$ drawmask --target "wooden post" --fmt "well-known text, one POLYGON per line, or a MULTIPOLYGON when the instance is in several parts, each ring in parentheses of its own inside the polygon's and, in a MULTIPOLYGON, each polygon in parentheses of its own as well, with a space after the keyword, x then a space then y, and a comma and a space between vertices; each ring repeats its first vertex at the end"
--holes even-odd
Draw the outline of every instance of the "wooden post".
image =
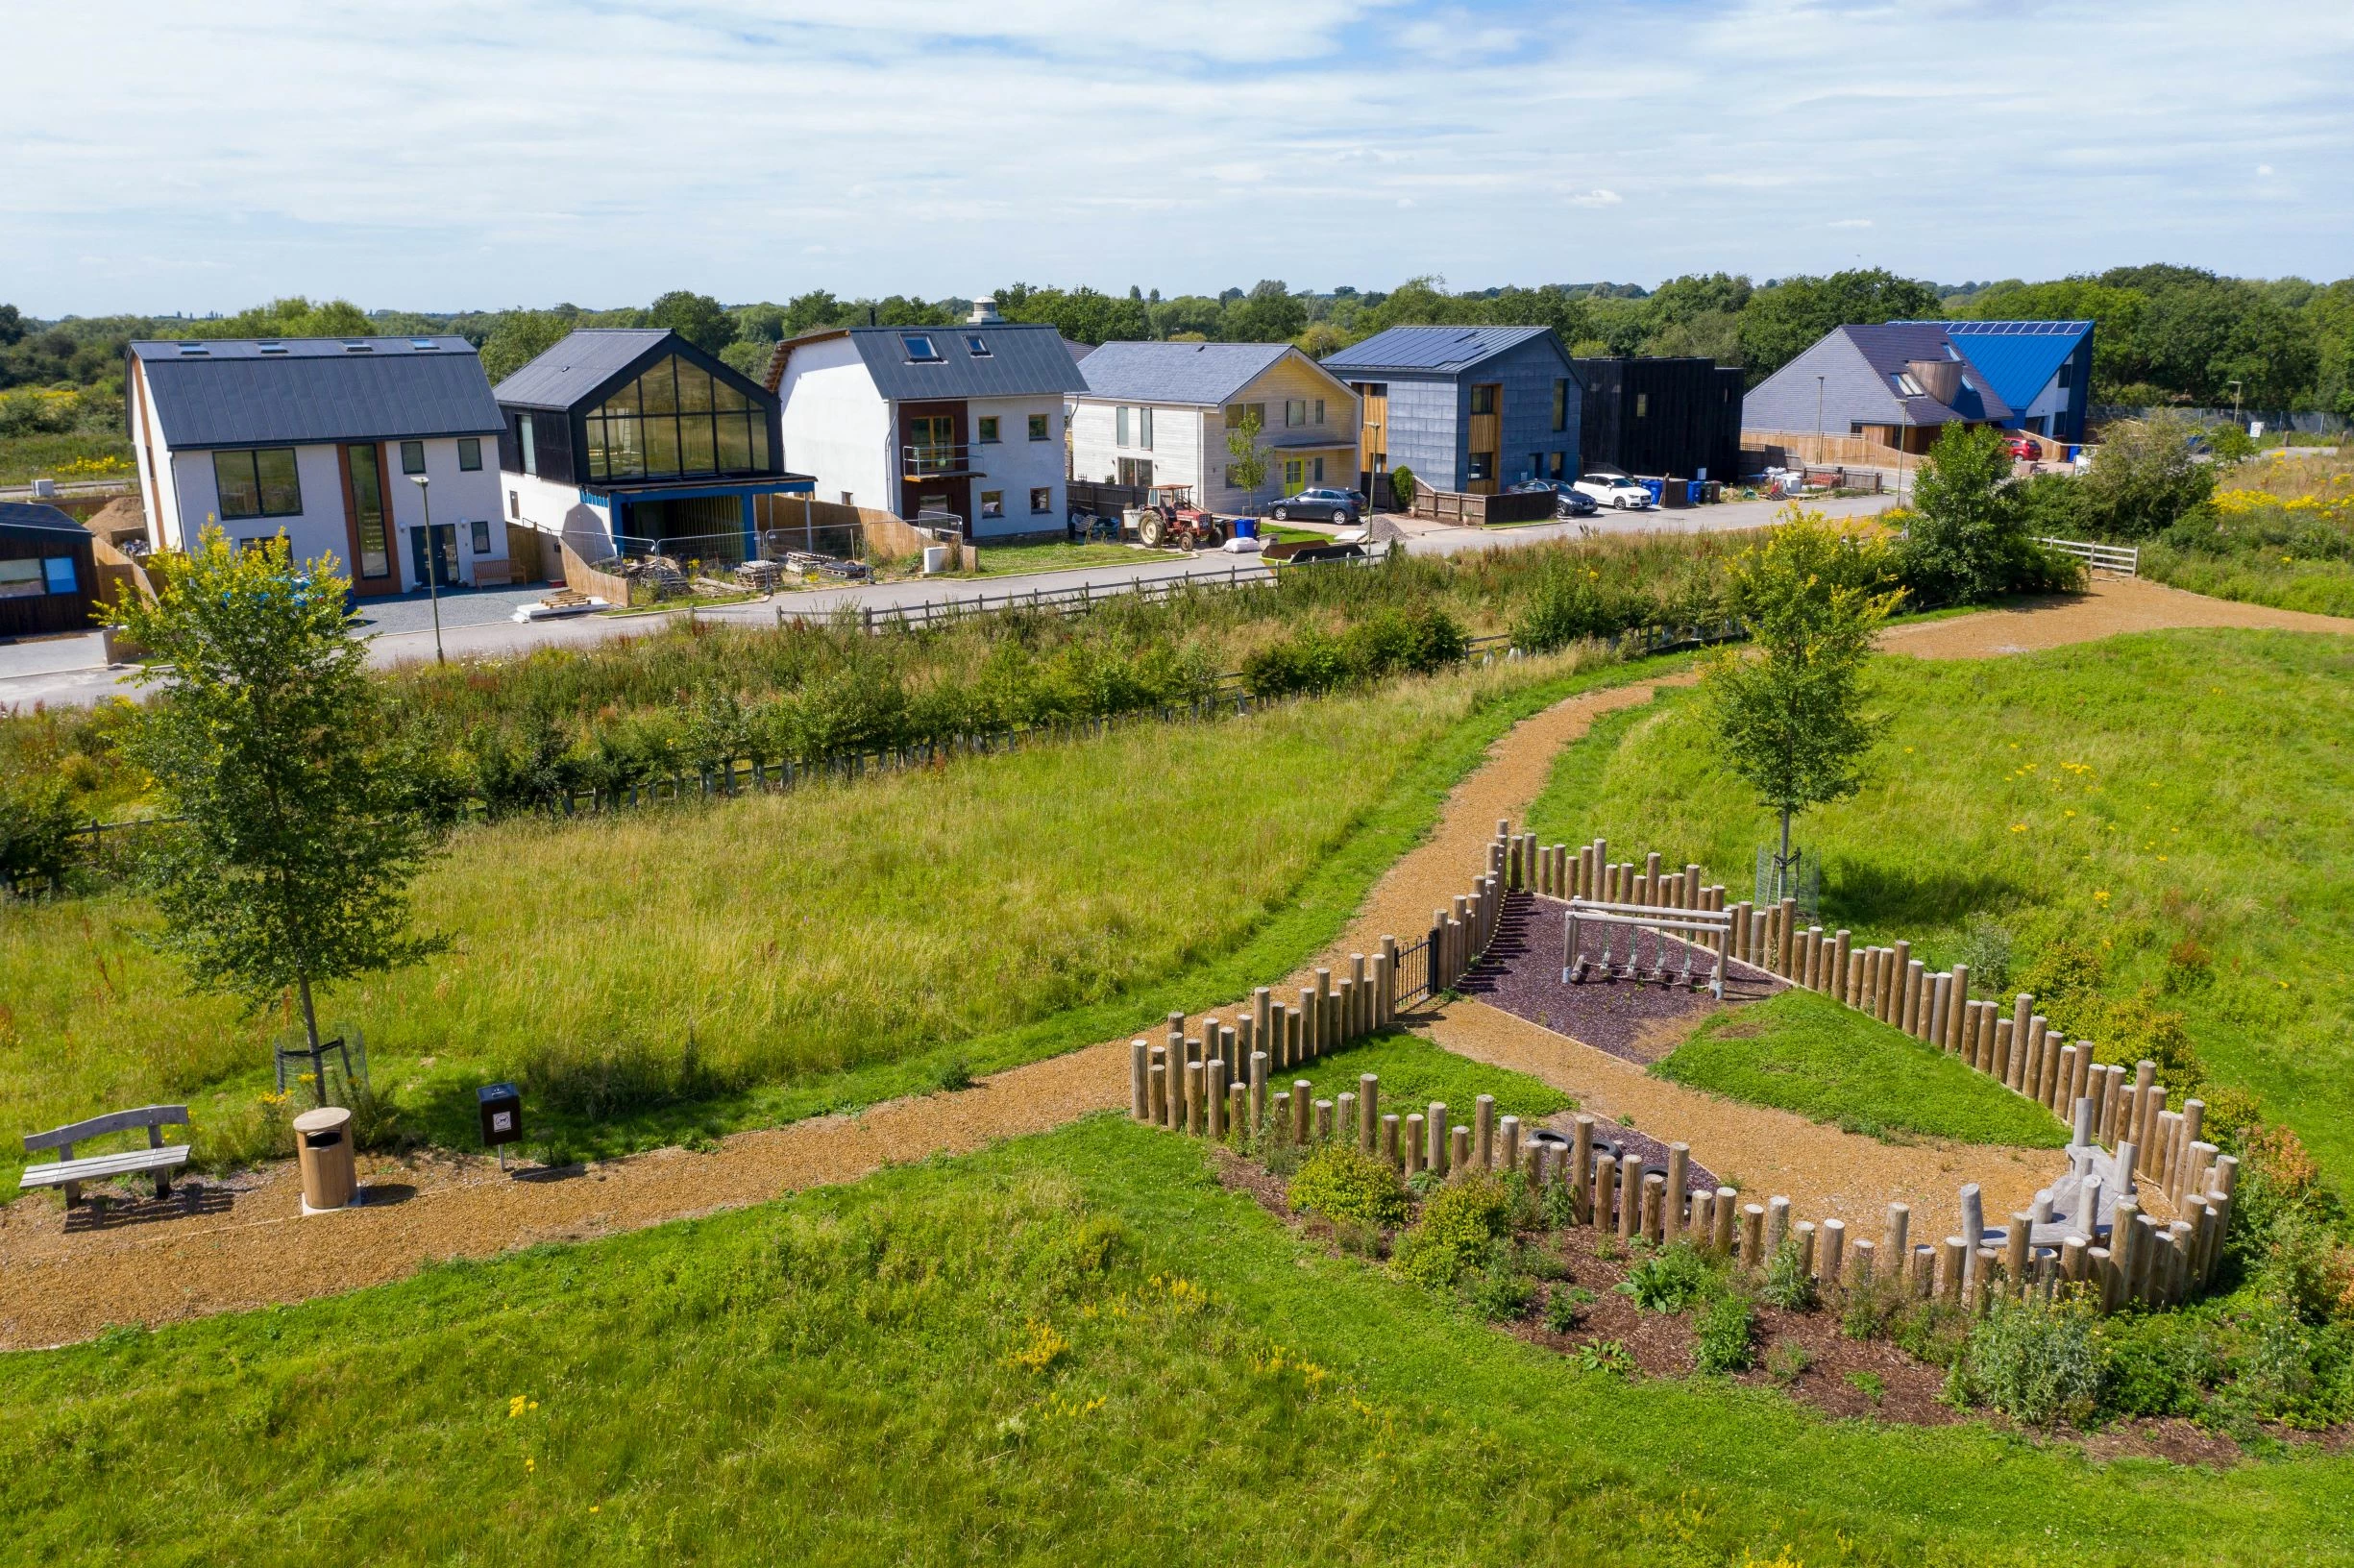
POLYGON ((1154 1125, 1166 1127, 1168 1115, 1167 1069, 1164 1048, 1154 1047, 1154 1058, 1149 1067, 1149 1121, 1154 1125))
POLYGON ((1921 1035, 1921 1018, 1925 967, 1920 960, 1909 960, 1906 965, 1901 1004, 1901 1014, 1899 1025, 1904 1032, 1918 1039, 1921 1035))
POLYGON ((1920 1034, 1925 1042, 1942 1046, 1945 1016, 1950 997, 1951 976, 1941 972, 1930 979, 1931 999, 1920 1034))
POLYGON ((1239 1081, 1230 1083, 1227 1088, 1228 1097, 1227 1125, 1230 1136, 1237 1129, 1248 1130, 1249 1124, 1250 1105, 1247 1087, 1239 1081))
POLYGON ((1997 1021, 1993 1051, 1993 1066, 1988 1069, 1993 1077, 2008 1086, 2012 1079, 2011 1067, 2015 1052, 2015 1023, 2011 1017, 2001 1017, 1997 1021))
POLYGON ((1876 945, 1865 947, 1862 954, 1862 981, 1854 1005, 1869 1014, 1876 1015, 1879 975, 1884 950, 1876 945))
POLYGON ((1449 1174, 1448 1109, 1444 1102, 1434 1101, 1427 1107, 1426 1125, 1428 1139, 1427 1168, 1442 1176, 1449 1174))
POLYGON ((1639 1164, 1630 1156, 1621 1159, 1620 1184, 1621 1189, 1616 1214, 1619 1237, 1623 1242, 1631 1242, 1641 1231, 1641 1213, 1643 1198, 1643 1186, 1639 1164))
POLYGON ((1326 1098, 1318 1098, 1313 1101, 1313 1119, 1312 1136, 1315 1143, 1320 1146, 1330 1141, 1333 1126, 1334 1101, 1326 1098))
POLYGON ((1331 1031, 1335 1048, 1344 1047, 1356 1038, 1359 1032, 1356 1027, 1357 983, 1351 979, 1345 978, 1338 981, 1331 1004, 1334 1025, 1331 1031))
POLYGON ((1901 1266, 1901 1261, 1909 1255, 1909 1206, 1901 1202, 1893 1202, 1888 1205, 1882 1244, 1892 1268, 1901 1266))
POLYGON ((1745 1265, 1753 1269, 1762 1269, 1766 1261, 1763 1238, 1766 1212, 1764 1206, 1753 1203, 1743 1206, 1741 1213, 1742 1230, 1740 1243, 1740 1257, 1745 1265))
POLYGON ((1591 1218, 1594 1118, 1590 1114, 1577 1115, 1573 1128, 1569 1182, 1572 1191, 1572 1210, 1574 1217, 1591 1218))
POLYGON ((1451 1179, 1472 1167, 1472 1128, 1457 1123, 1450 1128, 1449 1173, 1451 1179))
POLYGON ((1857 1237, 1851 1248, 1851 1256, 1849 1270, 1853 1288, 1860 1291, 1869 1289, 1873 1282, 1876 1250, 1876 1245, 1869 1237, 1857 1237))
POLYGON ((1738 1194, 1737 1189, 1721 1184, 1716 1189, 1713 1218, 1712 1243, 1716 1251, 1722 1255, 1730 1256, 1733 1250, 1735 1218, 1738 1194))
POLYGON ((1777 938, 1778 955, 1777 971, 1785 978, 1794 978, 1795 942, 1797 927, 1797 902, 1795 897, 1784 897, 1778 906, 1777 938))
MULTIPOLYGON (((1203 1064, 1197 1059, 1190 1059, 1186 1063, 1184 1088, 1184 1131, 1189 1136, 1200 1136, 1204 1129, 1203 1095, 1203 1064)), ((1197 1043, 1189 1041, 1189 1045, 1197 1043)))
POLYGON ((1883 960, 1883 1010, 1880 1020, 1901 1028, 1908 976, 1913 972, 1909 941, 1897 942, 1883 960))
POLYGON ((2012 1296, 2023 1295, 2027 1279, 2028 1250, 2033 1215, 2023 1212, 2016 1212, 2010 1214, 2003 1263, 2005 1274, 2005 1293, 2012 1296))
POLYGON ((1962 1032, 1963 1005, 1968 999, 1970 972, 1967 965, 1955 964, 1951 970, 1950 1005, 1949 1013, 1941 1019, 1941 1044, 1947 1051, 1958 1054, 1966 1049, 1966 1041, 1962 1032))
POLYGON ((1993 1248, 1981 1247, 1974 1250, 1975 1266, 1969 1281, 1969 1310, 1974 1316, 1984 1315, 1990 1297, 1994 1275, 2000 1262, 1999 1257, 1993 1248))
POLYGON ((1819 1278, 1827 1286, 1838 1287, 1842 1283, 1845 1222, 1835 1217, 1822 1220, 1819 1230, 1820 1267, 1819 1278))
POLYGON ((1657 1173, 1646 1173, 1642 1180, 1640 1226, 1642 1233, 1656 1244, 1664 1244, 1664 1212, 1667 1196, 1665 1177, 1657 1173))
POLYGON ((1618 1171, 1616 1159, 1606 1152, 1597 1158, 1594 1174, 1594 1201, 1588 1216, 1596 1230, 1606 1232, 1614 1227, 1618 1171))
POLYGON ((1943 1270, 1940 1294, 1949 1305, 1958 1306, 1961 1302, 1969 1251, 1965 1237, 1949 1235, 1943 1242, 1943 1270))
POLYGON ((1786 1196, 1777 1195, 1770 1198, 1767 1210, 1767 1223, 1759 1263, 1761 1267, 1772 1261, 1790 1235, 1791 1202, 1786 1196))
POLYGON ((1799 1270, 1802 1276, 1813 1279, 1816 1275, 1817 1228, 1813 1221, 1796 1221, 1792 1227, 1792 1235, 1797 1243, 1799 1255, 1799 1270))
POLYGON ((1309 1139, 1312 1111, 1312 1083, 1306 1079, 1295 1079, 1290 1093, 1291 1127, 1290 1136, 1294 1144, 1305 1145, 1309 1139))
POLYGON ((2034 995, 2023 992, 2016 994, 2012 1011, 2010 1068, 2003 1081, 2010 1087, 2018 1089, 2023 1070, 2033 1012, 2034 995))
POLYGON ((1224 1060, 1214 1057, 1205 1064, 1204 1080, 1204 1129, 1207 1137, 1214 1140, 1221 1140, 1226 1134, 1225 1112, 1228 1097, 1226 1091, 1227 1066, 1224 1060))
POLYGON ((1140 1121, 1148 1120, 1150 1112, 1150 1042, 1141 1036, 1132 1041, 1132 1118, 1140 1121))
POLYGON ((1269 1053, 1263 1050, 1252 1052, 1249 1065, 1249 1128, 1256 1135, 1265 1132, 1267 1113, 1267 1083, 1271 1063, 1269 1053))
POLYGON ((2035 1087, 2034 1097, 2047 1108, 2056 1107, 2061 1042, 2061 1034, 2047 1024, 2042 1049, 2041 1071, 2035 1087))
POLYGON ((1475 1098, 1475 1123, 1476 1131, 1472 1159, 1476 1169, 1483 1171, 1492 1170, 1494 1166, 1495 1100, 1492 1095, 1482 1093, 1475 1098))
POLYGON ((1668 1210, 1664 1224, 1663 1239, 1673 1240, 1681 1233, 1689 1168, 1689 1144, 1680 1141, 1669 1144, 1663 1186, 1668 1196, 1668 1210))
POLYGON ((1396 982, 1397 943, 1395 936, 1385 935, 1381 940, 1380 950, 1373 962, 1374 1010, 1377 1030, 1388 1027, 1394 1021, 1396 982))
POLYGON ((1851 931, 1841 927, 1833 933, 1831 966, 1826 988, 1843 1003, 1850 1003, 1853 989, 1850 976, 1851 931))
POLYGON ((1254 988, 1251 1002, 1255 1043, 1261 1048, 1266 1048, 1273 1038, 1275 1009, 1272 989, 1265 986, 1254 988))
POLYGON ((1498 1128, 1500 1145, 1498 1155, 1502 1168, 1508 1172, 1519 1169, 1521 1164, 1522 1132, 1519 1116, 1508 1115, 1501 1117, 1498 1128))
POLYGON ((1410 1113, 1405 1116, 1401 1131, 1403 1141, 1402 1150, 1404 1170, 1409 1176, 1424 1169, 1426 1148, 1426 1117, 1420 1113, 1410 1113))
POLYGON ((1401 1129, 1400 1117, 1394 1114, 1384 1114, 1380 1120, 1380 1157, 1393 1168, 1402 1165, 1402 1153, 1400 1140, 1401 1129))
POLYGON ((1998 1017, 1999 1010, 1992 1001, 1981 1004, 1978 1017, 1977 1046, 1977 1067, 1982 1072, 1993 1073, 1998 1026, 1998 1017))
POLYGON ((1355 1091, 1343 1091, 1336 1096, 1332 1138, 1336 1140, 1344 1138, 1355 1143, 1357 1135, 1359 1101, 1355 1091))
POLYGON ((2058 1113, 2067 1088, 2072 1085, 2074 1077, 2076 1049, 2073 1044, 2061 1042, 2054 1056, 2054 1069, 2049 1076, 2054 1085, 2047 1107, 2058 1113))
POLYGON ((1360 1118, 1359 1144, 1361 1151, 1369 1155, 1375 1152, 1377 1133, 1381 1120, 1379 1106, 1379 1080, 1377 1074, 1361 1074, 1359 1081, 1358 1101, 1360 1118))

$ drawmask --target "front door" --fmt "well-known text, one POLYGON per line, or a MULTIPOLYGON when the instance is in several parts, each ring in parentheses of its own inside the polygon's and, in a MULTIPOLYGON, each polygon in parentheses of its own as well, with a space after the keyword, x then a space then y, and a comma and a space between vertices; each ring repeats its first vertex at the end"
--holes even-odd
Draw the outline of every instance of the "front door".
MULTIPOLYGON (((454 587, 460 584, 457 566, 455 524, 434 524, 431 528, 433 551, 433 583, 441 587, 454 587)), ((427 579, 427 558, 426 530, 422 526, 413 526, 409 528, 412 574, 418 585, 424 586, 427 579)))

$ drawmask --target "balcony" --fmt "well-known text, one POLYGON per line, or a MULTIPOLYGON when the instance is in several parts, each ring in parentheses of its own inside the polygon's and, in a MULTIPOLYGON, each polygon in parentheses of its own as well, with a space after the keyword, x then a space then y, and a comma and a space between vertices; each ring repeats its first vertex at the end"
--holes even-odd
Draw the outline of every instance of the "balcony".
POLYGON ((921 443, 903 446, 901 450, 902 476, 910 479, 977 477, 983 473, 974 464, 974 448, 968 443, 921 443))

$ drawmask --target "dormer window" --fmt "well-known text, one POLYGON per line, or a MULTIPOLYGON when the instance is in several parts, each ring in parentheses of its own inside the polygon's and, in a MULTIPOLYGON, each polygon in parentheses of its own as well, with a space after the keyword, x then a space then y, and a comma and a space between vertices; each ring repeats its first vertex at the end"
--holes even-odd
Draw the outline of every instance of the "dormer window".
POLYGON ((966 340, 969 354, 975 357, 991 357, 991 351, 984 337, 978 334, 968 334, 966 340))
POLYGON ((910 360, 917 362, 939 362, 943 358, 928 334, 903 334, 902 343, 910 360))

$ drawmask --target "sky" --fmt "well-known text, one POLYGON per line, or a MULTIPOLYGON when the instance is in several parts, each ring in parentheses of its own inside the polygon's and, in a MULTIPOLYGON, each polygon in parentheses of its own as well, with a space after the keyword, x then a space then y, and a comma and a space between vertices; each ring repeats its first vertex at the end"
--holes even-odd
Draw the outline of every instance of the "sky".
POLYGON ((423 310, 640 303, 681 286, 735 303, 800 294, 971 296, 1013 282, 1187 293, 1280 278, 1295 287, 1377 289, 1423 274, 1459 288, 1743 272, 1758 279, 1868 264, 1949 283, 2168 260, 2249 276, 2344 277, 2354 260, 2354 4, 2283 0, 2245 12, 2209 0, 1918 0, 1887 6, 1746 0, 1462 5, 1384 0, 1005 0, 983 6, 869 0, 335 4, 310 0, 0 0, 13 68, 0 106, 0 296, 34 315, 228 311, 289 293, 423 310))

